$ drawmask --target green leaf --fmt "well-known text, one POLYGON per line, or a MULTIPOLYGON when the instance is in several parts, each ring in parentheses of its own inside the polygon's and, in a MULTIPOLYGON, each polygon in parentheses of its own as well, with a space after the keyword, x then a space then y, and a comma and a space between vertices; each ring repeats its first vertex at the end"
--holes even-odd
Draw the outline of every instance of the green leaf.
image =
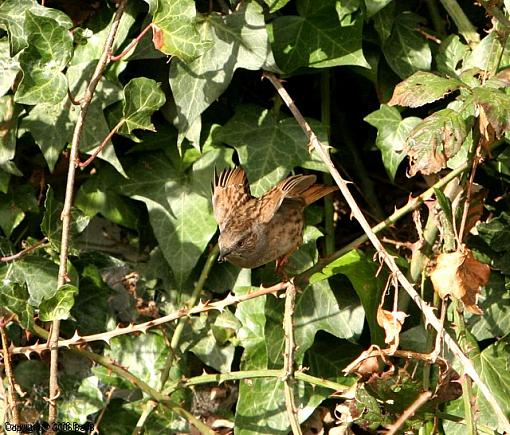
MULTIPOLYGON (((154 388, 160 390, 161 386, 160 372, 163 368, 169 352, 169 348, 160 332, 155 330, 149 330, 146 334, 137 336, 130 336, 126 335, 115 338, 111 340, 109 348, 105 350, 105 357, 110 358, 122 367, 127 367, 131 373, 154 388)), ((134 388, 131 384, 129 388, 134 388)))
POLYGON ((52 19, 60 26, 67 30, 72 28, 73 24, 70 18, 65 14, 58 10, 42 6, 34 0, 5 0, 0 5, 0 26, 8 31, 12 57, 28 46, 27 40, 31 35, 31 29, 26 24, 27 13, 40 17, 44 17, 52 19))
MULTIPOLYGON (((62 234, 62 222, 60 218, 63 208, 63 204, 55 200, 53 189, 48 185, 44 204, 45 210, 41 226, 41 231, 48 239, 52 248, 56 251, 60 251, 60 246, 62 234)), ((90 217, 84 215, 77 209, 73 207, 71 211, 72 220, 71 221, 71 235, 75 236, 84 230, 89 223, 90 217)))
POLYGON ((21 176, 22 174, 17 168, 15 164, 12 160, 15 156, 18 121, 21 112, 20 107, 14 103, 13 95, 5 95, 0 97, 0 168, 6 172, 13 175, 21 176))
POLYGON ((39 16, 26 11, 25 28, 28 34, 28 47, 23 50, 19 58, 20 66, 23 73, 23 77, 16 91, 15 99, 18 103, 34 105, 42 102, 51 103, 58 103, 67 95, 68 85, 65 75, 61 72, 72 57, 72 37, 67 28, 61 26, 54 19, 39 16))
MULTIPOLYGON (((308 141, 302 130, 293 118, 285 118, 277 120, 270 111, 254 106, 241 106, 237 108, 236 114, 220 129, 214 135, 215 140, 224 142, 234 147, 238 152, 240 163, 246 171, 252 194, 258 196, 265 192, 297 166, 313 164, 314 169, 325 170, 324 165, 319 162, 314 152, 311 157, 307 147, 308 141)), ((317 123, 312 122, 311 126, 323 143, 328 143, 323 139, 327 137, 323 128, 318 128, 317 123)))
POLYGON ((128 171, 129 181, 125 181, 121 187, 122 193, 145 203, 148 209, 151 225, 159 245, 175 276, 177 288, 182 290, 187 278, 215 232, 217 226, 211 211, 210 195, 210 183, 213 178, 214 166, 220 169, 231 165, 232 150, 218 149, 206 153, 193 164, 191 172, 180 173, 163 154, 147 154, 136 162, 128 171))
POLYGON ((29 303, 35 307, 38 307, 44 299, 50 299, 56 294, 57 290, 58 265, 47 258, 38 256, 28 256, 13 264, 13 269, 14 275, 18 282, 25 282, 30 296, 29 303))
POLYGON ((361 45, 362 19, 361 14, 355 12, 360 6, 355 2, 349 2, 347 6, 350 13, 346 13, 346 7, 335 0, 324 0, 320 2, 315 2, 311 0, 297 0, 297 7, 299 16, 288 15, 275 19, 272 25, 272 46, 278 66, 287 73, 291 72, 301 67, 323 68, 341 65, 355 65, 370 68, 364 57, 361 45))
POLYGON ((269 12, 273 13, 285 6, 289 1, 290 0, 264 0, 264 2, 269 8, 269 12))
POLYGON ((450 93, 460 87, 462 83, 455 79, 444 78, 432 73, 419 71, 403 81, 396 86, 392 97, 388 104, 390 106, 398 105, 408 107, 419 107, 443 98, 450 93))
POLYGON ((62 401, 59 405, 58 409, 59 421, 68 421, 83 424, 87 423, 87 416, 95 413, 104 407, 105 402, 99 384, 98 378, 94 376, 90 376, 83 379, 77 389, 67 390, 63 393, 62 401))
POLYGON ((119 131, 129 134, 136 129, 142 129, 156 131, 151 121, 151 117, 154 111, 158 110, 165 102, 165 96, 159 86, 154 80, 143 77, 133 78, 124 88, 123 115, 124 124, 119 131))
POLYGON ((345 275, 350 281, 362 303, 370 329, 371 335, 371 342, 375 344, 382 344, 384 339, 384 335, 383 331, 377 322, 376 316, 380 298, 380 293, 384 286, 381 278, 373 279, 377 271, 377 266, 374 262, 369 260, 362 254, 359 251, 353 250, 324 267, 321 272, 316 273, 310 277, 310 283, 314 284, 338 274, 345 275))
POLYGON ((421 24, 422 18, 410 12, 404 12, 396 17, 391 35, 383 44, 383 52, 386 60, 395 73, 404 79, 421 70, 430 70, 432 58, 430 47, 425 39, 417 30, 421 24))
POLYGON ((470 51, 469 47, 462 43, 458 35, 449 35, 448 37, 442 40, 438 53, 436 57, 437 70, 442 73, 451 76, 456 76, 461 73, 467 56, 470 51))
POLYGON ((503 91, 498 89, 493 89, 485 87, 478 87, 473 90, 474 102, 482 108, 487 118, 487 120, 493 129, 497 137, 501 137, 505 132, 510 131, 510 96, 503 91))
POLYGON ((74 205, 86 215, 92 217, 99 213, 111 221, 118 224, 131 229, 137 229, 138 217, 131 201, 118 193, 118 187, 123 181, 121 175, 112 168, 105 165, 97 173, 86 180, 80 187, 76 195, 74 205))
POLYGON ((17 75, 20 70, 19 57, 18 55, 11 57, 9 53, 9 44, 6 38, 2 38, 4 39, 0 39, 0 96, 5 95, 13 85, 17 75))
POLYGON ((416 117, 410 117, 403 119, 397 109, 383 104, 379 109, 366 116, 364 120, 378 129, 375 145, 381 150, 383 162, 389 177, 393 181, 398 168, 405 156, 404 149, 407 138, 412 129, 421 122, 421 119, 416 117))
POLYGON ((10 266, 3 266, 0 270, 0 305, 6 308, 17 315, 19 321, 22 327, 26 329, 31 329, 32 327, 34 315, 34 309, 29 303, 29 294, 25 285, 21 285, 15 280, 10 271, 12 270, 10 266))
POLYGON ((412 130, 407 140, 405 150, 410 159, 410 164, 409 175, 412 176, 419 172, 423 174, 434 174, 446 167, 448 159, 454 156, 458 152, 468 133, 468 126, 460 114, 450 109, 442 109, 427 117, 412 130))
POLYGON ((39 316, 41 320, 47 322, 55 320, 65 320, 69 318, 70 312, 74 304, 74 297, 78 292, 78 288, 70 284, 65 284, 57 290, 55 294, 51 297, 42 301, 39 306, 39 316))
POLYGON ((0 226, 5 234, 5 235, 9 237, 14 229, 22 222, 25 217, 25 212, 34 212, 38 210, 37 202, 32 186, 25 184, 18 187, 11 189, 5 194, 0 194, 0 226))
POLYGON ((510 285, 509 278, 493 270, 489 281, 482 290, 477 303, 484 311, 483 316, 472 315, 468 320, 468 328, 478 341, 501 337, 510 334, 510 285))
POLYGON ((477 68, 483 71, 487 71, 491 75, 497 71, 497 69, 500 65, 503 48, 501 41, 496 32, 489 32, 476 46, 466 58, 463 70, 465 71, 470 69, 477 68))
POLYGON ((195 4, 194 0, 176 0, 171 2, 159 0, 155 2, 157 5, 153 15, 153 39, 155 47, 167 55, 175 56, 180 59, 189 62, 201 55, 209 46, 208 42, 202 41, 199 33, 197 27, 195 4))
POLYGON ((367 17, 369 18, 373 16, 388 5, 393 0, 364 0, 365 5, 367 12, 367 17))
MULTIPOLYGON (((73 131, 79 115, 79 108, 72 104, 67 97, 58 104, 41 103, 36 105, 22 121, 20 130, 30 132, 43 154, 50 170, 52 171, 64 146, 72 141, 73 131)), ((88 114, 80 144, 81 151, 90 153, 102 142, 110 130, 103 113, 103 108, 121 99, 121 89, 114 83, 104 77, 99 82, 88 110, 88 114)), ((92 61, 86 65, 82 64, 68 67, 66 73, 70 91, 75 99, 80 99, 95 68, 95 62, 92 61)), ((107 161, 121 173, 123 173, 122 167, 116 156, 110 141, 98 157, 107 161)))
POLYGON ((211 14, 200 25, 200 31, 212 44, 211 48, 199 58, 189 64, 177 59, 172 60, 170 71, 170 83, 175 101, 177 112, 177 128, 186 135, 203 111, 213 103, 225 90, 231 82, 234 72, 238 68, 253 70, 266 69, 275 70, 274 62, 265 25, 262 8, 254 1, 242 2, 239 9, 230 15, 224 16, 217 14, 211 14))

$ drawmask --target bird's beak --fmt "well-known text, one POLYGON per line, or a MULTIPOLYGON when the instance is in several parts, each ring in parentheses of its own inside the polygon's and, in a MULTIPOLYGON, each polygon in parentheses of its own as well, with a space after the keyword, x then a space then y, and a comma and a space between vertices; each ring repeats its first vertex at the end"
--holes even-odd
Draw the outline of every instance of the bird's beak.
POLYGON ((222 249, 220 247, 220 253, 218 257, 218 262, 222 262, 226 261, 226 257, 232 252, 230 250, 222 249))

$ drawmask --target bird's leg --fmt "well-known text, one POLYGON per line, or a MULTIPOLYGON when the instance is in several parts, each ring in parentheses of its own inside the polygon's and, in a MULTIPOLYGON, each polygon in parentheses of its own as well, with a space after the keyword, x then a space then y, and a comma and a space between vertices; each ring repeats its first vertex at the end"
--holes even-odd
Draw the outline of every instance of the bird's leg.
POLYGON ((283 281, 285 282, 289 281, 288 276, 285 270, 285 265, 288 263, 289 255, 284 255, 276 260, 276 273, 283 276, 282 277, 283 281))

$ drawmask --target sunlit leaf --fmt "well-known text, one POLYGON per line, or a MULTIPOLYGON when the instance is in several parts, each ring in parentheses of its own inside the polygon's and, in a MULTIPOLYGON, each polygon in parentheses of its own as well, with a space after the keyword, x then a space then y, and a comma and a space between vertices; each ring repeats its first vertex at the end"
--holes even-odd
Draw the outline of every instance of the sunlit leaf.
POLYGON ((43 299, 39 306, 39 318, 43 321, 64 320, 69 318, 70 312, 74 304, 74 299, 78 290, 74 285, 66 284, 64 286, 60 287, 52 297, 43 299))

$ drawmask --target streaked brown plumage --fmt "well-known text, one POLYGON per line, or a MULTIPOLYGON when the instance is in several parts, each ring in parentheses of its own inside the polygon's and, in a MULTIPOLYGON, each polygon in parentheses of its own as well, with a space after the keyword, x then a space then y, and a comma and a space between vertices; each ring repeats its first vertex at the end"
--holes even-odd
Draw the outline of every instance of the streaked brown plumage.
POLYGON ((281 181, 259 199, 251 195, 245 171, 239 167, 222 171, 219 175, 215 174, 212 199, 214 214, 220 230, 219 244, 220 250, 220 261, 225 259, 237 266, 245 268, 254 268, 275 260, 282 266, 288 257, 301 245, 304 223, 303 211, 305 207, 337 189, 336 187, 315 184, 316 175, 295 175, 281 181))

